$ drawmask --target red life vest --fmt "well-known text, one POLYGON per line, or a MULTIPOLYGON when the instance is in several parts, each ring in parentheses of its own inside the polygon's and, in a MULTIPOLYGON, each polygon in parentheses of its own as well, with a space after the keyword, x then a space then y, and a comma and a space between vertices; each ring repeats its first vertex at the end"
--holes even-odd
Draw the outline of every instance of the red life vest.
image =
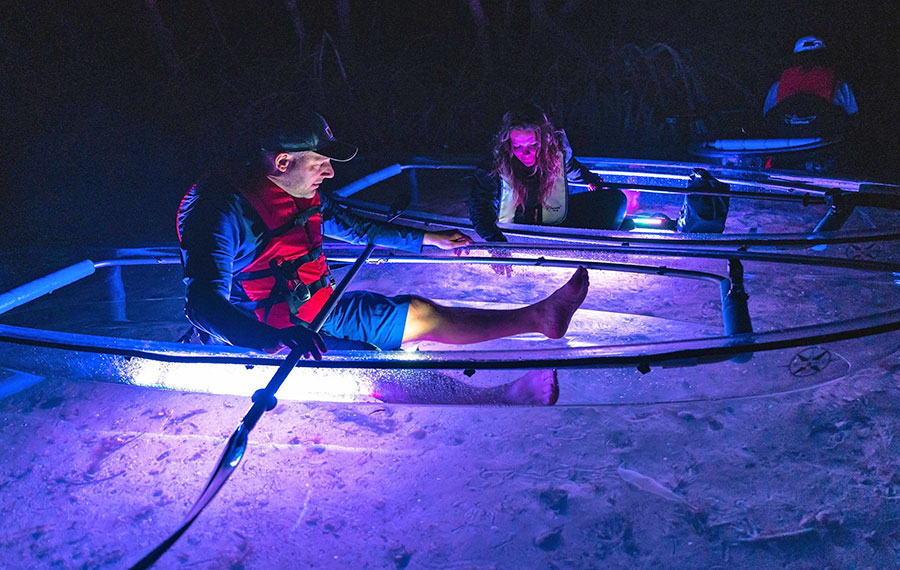
POLYGON ((254 311, 259 320, 277 328, 283 328, 312 321, 333 291, 333 284, 322 248, 322 226, 321 203, 318 193, 311 199, 294 198, 267 179, 246 191, 241 191, 242 196, 247 199, 263 220, 267 230, 263 247, 253 262, 235 276, 249 298, 256 303, 254 311))
POLYGON ((836 85, 834 70, 826 67, 816 66, 805 70, 798 66, 789 68, 783 72, 777 90, 776 103, 780 103, 784 100, 797 94, 806 93, 819 96, 829 102, 833 101, 836 85))

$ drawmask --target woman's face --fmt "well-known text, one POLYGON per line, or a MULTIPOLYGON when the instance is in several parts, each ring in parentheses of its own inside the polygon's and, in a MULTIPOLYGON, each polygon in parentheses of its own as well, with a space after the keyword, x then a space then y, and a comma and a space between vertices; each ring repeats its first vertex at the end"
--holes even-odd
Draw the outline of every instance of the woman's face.
POLYGON ((520 129, 513 129, 510 133, 510 138, 511 152, 524 166, 531 167, 535 165, 540 148, 540 144, 535 130, 531 129, 524 130, 520 129))

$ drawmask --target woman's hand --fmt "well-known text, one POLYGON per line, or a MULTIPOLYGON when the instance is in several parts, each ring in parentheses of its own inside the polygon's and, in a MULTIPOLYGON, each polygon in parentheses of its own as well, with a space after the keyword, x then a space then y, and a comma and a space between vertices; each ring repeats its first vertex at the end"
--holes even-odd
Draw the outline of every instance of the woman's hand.
POLYGON ((432 245, 444 250, 454 249, 464 247, 471 245, 472 241, 470 237, 458 230, 444 230, 435 232, 426 232, 423 241, 423 245, 432 245))

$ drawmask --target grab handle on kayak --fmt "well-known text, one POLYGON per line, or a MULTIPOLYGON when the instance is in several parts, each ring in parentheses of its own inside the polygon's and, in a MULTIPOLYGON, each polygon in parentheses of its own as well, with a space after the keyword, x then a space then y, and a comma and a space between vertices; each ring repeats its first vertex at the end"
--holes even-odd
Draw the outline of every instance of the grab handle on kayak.
MULTIPOLYGON (((722 310, 722 316, 725 333, 729 337, 753 333, 752 324, 747 302, 749 298, 744 289, 743 280, 743 266, 737 258, 731 258, 728 265, 729 277, 720 280, 720 290, 722 310)), ((733 356, 718 355, 708 356, 693 356, 685 358, 670 360, 660 363, 663 368, 691 367, 728 361, 739 363, 749 362, 753 356, 753 352, 749 350, 752 345, 752 340, 748 338, 739 337, 727 341, 727 346, 738 346, 747 345, 747 352, 738 353, 733 356)), ((650 362, 642 362, 637 369, 644 375, 651 370, 650 362)))
POLYGON ((848 196, 838 190, 831 190, 826 193, 826 199, 827 211, 825 215, 818 223, 814 229, 813 233, 836 231, 840 229, 852 213, 855 206, 853 202, 849 200, 848 196))
MULTIPOLYGON (((722 281, 720 287, 723 323, 726 335, 730 336, 749 333, 753 332, 752 324, 747 301, 749 297, 745 291, 743 280, 743 267, 739 259, 729 259, 728 265, 729 269, 729 278, 722 281)), ((752 352, 738 354, 730 359, 734 362, 741 363, 747 362, 754 356, 752 352)))

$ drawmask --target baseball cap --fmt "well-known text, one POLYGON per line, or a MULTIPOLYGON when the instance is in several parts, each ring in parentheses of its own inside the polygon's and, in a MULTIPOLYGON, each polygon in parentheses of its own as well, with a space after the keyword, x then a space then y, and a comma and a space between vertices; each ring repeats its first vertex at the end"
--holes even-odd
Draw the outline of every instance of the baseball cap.
POLYGON ((291 152, 312 151, 339 162, 346 162, 355 157, 358 151, 356 146, 336 139, 330 127, 320 113, 307 109, 276 113, 268 118, 257 128, 257 141, 264 150, 272 152, 291 152))
POLYGON ((806 51, 811 51, 825 48, 825 42, 814 36, 806 36, 797 40, 794 47, 793 53, 800 53, 806 51))

